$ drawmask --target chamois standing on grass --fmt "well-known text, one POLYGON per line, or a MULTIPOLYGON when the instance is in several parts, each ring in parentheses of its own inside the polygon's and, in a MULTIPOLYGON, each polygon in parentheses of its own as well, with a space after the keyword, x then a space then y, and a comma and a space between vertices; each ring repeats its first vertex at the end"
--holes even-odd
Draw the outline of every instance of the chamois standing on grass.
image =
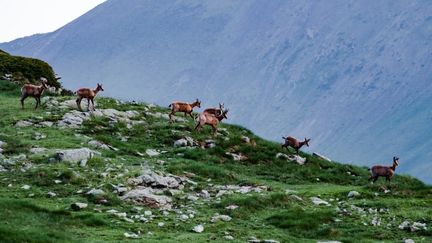
POLYGON ((169 118, 172 123, 173 121, 172 116, 175 115, 176 112, 184 112, 184 116, 187 117, 188 113, 189 114, 191 118, 195 119, 196 118, 192 116, 193 108, 196 107, 200 108, 201 102, 198 98, 192 103, 187 103, 178 101, 171 103, 168 107, 172 108, 171 109, 171 113, 169 114, 169 118))
POLYGON ((36 110, 41 103, 41 96, 45 89, 48 89, 47 83, 46 79, 42 79, 41 77, 42 81, 40 85, 25 84, 21 89, 21 100, 20 98, 21 105, 23 110, 24 108, 24 100, 28 97, 34 97, 36 101, 36 105, 35 108, 36 110))
POLYGON ((305 146, 309 147, 309 143, 310 139, 306 139, 305 137, 305 140, 301 142, 296 139, 296 138, 290 136, 286 137, 282 137, 284 140, 285 138, 285 143, 281 145, 283 149, 285 147, 288 151, 288 147, 291 147, 295 149, 297 154, 299 154, 299 150, 302 146, 307 145, 305 146))
POLYGON ((99 91, 104 91, 104 90, 101 84, 97 83, 97 85, 96 89, 84 88, 82 88, 78 90, 75 92, 78 97, 76 100, 76 103, 79 110, 82 111, 81 104, 82 99, 86 98, 88 102, 88 104, 87 108, 90 112, 90 101, 91 101, 93 109, 95 112, 94 99, 96 95, 97 95, 99 91))
POLYGON ((204 125, 208 125, 212 127, 214 135, 216 135, 217 131, 217 126, 219 122, 223 119, 228 119, 227 117, 228 109, 224 110, 223 110, 221 114, 217 115, 206 113, 205 112, 201 113, 198 117, 198 121, 194 129, 197 130, 201 130, 204 125))
POLYGON ((390 182, 393 175, 394 175, 397 165, 398 167, 398 162, 399 158, 395 157, 393 157, 393 164, 392 166, 388 166, 376 165, 368 169, 369 170, 371 171, 371 175, 368 180, 370 181, 372 178, 374 183, 380 176, 385 177, 386 177, 386 181, 388 181, 390 182))
POLYGON ((218 115, 222 114, 222 113, 224 109, 224 104, 219 103, 219 108, 208 108, 203 111, 203 113, 213 114, 214 115, 218 115))

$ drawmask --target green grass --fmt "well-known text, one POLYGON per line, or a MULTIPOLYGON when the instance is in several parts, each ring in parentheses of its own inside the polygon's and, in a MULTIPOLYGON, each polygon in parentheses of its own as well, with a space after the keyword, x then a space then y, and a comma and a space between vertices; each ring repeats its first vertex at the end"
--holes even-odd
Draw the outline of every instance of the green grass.
MULTIPOLYGON (((372 186, 367 180, 369 174, 366 168, 321 160, 305 153, 300 154, 308 160, 304 166, 274 157, 278 152, 289 153, 277 143, 261 139, 248 130, 236 125, 221 124, 222 135, 214 137, 209 127, 200 132, 193 131, 194 123, 190 118, 186 123, 170 123, 166 120, 149 116, 145 111, 167 113, 168 109, 117 102, 109 98, 97 98, 98 108, 112 108, 123 111, 136 110, 140 115, 134 119, 145 122, 130 129, 123 123, 112 123, 109 119, 97 118, 86 121, 80 129, 38 128, 17 128, 13 125, 20 120, 40 121, 45 120, 57 122, 68 110, 32 109, 33 101, 27 100, 25 111, 19 108, 19 86, 0 80, 0 140, 7 143, 3 154, 8 158, 23 154, 27 156, 12 165, 5 165, 10 171, 0 173, 0 242, 117 242, 121 241, 152 242, 225 242, 224 237, 226 231, 235 238, 235 242, 245 242, 252 236, 262 239, 273 239, 283 242, 315 242, 319 240, 338 240, 344 242, 398 242, 408 237, 418 242, 432 242, 432 188, 409 176, 396 175, 390 184, 380 180, 372 186), (113 208, 130 216, 139 214, 133 204, 121 201, 113 192, 113 185, 127 185, 127 179, 140 175, 143 165, 148 165, 157 170, 182 176, 187 175, 198 185, 185 185, 184 194, 173 196, 175 208, 182 211, 193 210, 195 217, 185 222, 179 221, 175 212, 164 215, 158 210, 144 207, 143 210, 151 210, 156 217, 150 222, 128 222, 105 212, 113 208), (86 167, 51 161, 56 149, 88 147, 88 140, 97 140, 115 147, 118 151, 100 150, 101 154, 89 160, 86 167), (207 189, 213 196, 218 192, 211 185, 254 185, 265 186, 269 189, 261 193, 233 194, 209 201, 192 202, 184 197, 207 189), (174 141, 185 136, 190 136, 201 145, 207 139, 214 139, 217 147, 209 149, 173 147, 174 141), (427 224, 427 230, 412 232, 396 228, 404 220, 423 222, 427 224), (210 218, 217 213, 230 215, 233 219, 228 222, 210 223, 210 218), (330 202, 332 206, 314 206, 309 198, 316 196, 330 202), (156 157, 140 156, 149 148, 158 149, 165 152, 156 157), (88 208, 78 212, 71 210, 70 205, 75 202, 88 203, 88 208), (30 154, 29 149, 36 146, 50 149, 46 154, 30 154), (94 197, 84 194, 92 188, 102 189, 106 194, 94 197), (196 224, 205 224, 205 231, 199 235, 190 231, 196 224), (133 233, 141 232, 139 241, 123 237, 124 232, 133 233), (240 161, 234 161, 226 152, 241 154, 247 159, 240 161), (360 197, 348 200, 347 193, 353 190, 360 192, 360 197), (373 217, 381 218, 381 226, 371 226, 373 217), (46 135, 46 139, 34 140, 35 131, 46 135), (248 136, 253 141, 250 145, 243 142, 241 136, 248 136), (352 209, 353 205, 368 212, 363 215, 352 209), (368 213, 369 209, 386 209, 383 213, 368 213), (233 204, 240 206, 235 210, 229 210, 225 208, 233 204), (52 191, 58 195, 52 199, 46 195, 52 191), (29 162, 34 166, 24 170, 23 165, 29 162), (22 185, 31 185, 29 190, 22 190, 22 185), (165 222, 165 227, 158 227, 157 222, 165 222), (128 142, 122 142, 121 137, 129 137, 128 142)), ((72 97, 55 97, 60 100, 72 99, 72 97)))

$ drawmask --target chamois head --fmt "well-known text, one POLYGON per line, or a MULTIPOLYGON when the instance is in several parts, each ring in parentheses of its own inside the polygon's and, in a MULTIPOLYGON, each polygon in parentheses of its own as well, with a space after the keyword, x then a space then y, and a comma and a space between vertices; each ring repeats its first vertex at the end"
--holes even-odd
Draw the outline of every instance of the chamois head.
POLYGON ((304 143, 307 147, 309 147, 309 143, 310 139, 305 138, 304 143))
POLYGON ((201 106, 201 101, 197 98, 195 102, 194 101, 195 106, 197 106, 199 108, 201 108, 200 104, 201 106))
POLYGON ((224 103, 219 103, 219 108, 221 111, 224 110, 224 103))
POLYGON ((47 82, 47 80, 45 79, 40 79, 42 80, 41 84, 44 89, 48 89, 47 82))
POLYGON ((104 90, 101 84, 97 83, 97 87, 96 90, 99 91, 104 91, 104 90))
POLYGON ((396 166, 398 166, 398 162, 399 158, 397 157, 393 157, 393 164, 396 166))
POLYGON ((221 115, 223 118, 228 119, 227 116, 227 112, 228 114, 229 109, 226 109, 225 111, 224 109, 221 115))

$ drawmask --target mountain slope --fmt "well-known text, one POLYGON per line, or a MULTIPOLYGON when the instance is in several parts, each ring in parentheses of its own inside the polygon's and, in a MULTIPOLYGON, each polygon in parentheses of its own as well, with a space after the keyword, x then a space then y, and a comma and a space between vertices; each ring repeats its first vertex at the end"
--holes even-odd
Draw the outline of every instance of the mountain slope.
POLYGON ((64 86, 72 89, 101 82, 106 88, 106 94, 114 97, 155 102, 164 106, 174 99, 191 100, 198 97, 204 100, 204 106, 212 106, 223 100, 231 109, 230 121, 241 124, 268 138, 278 140, 283 134, 312 138, 310 150, 318 150, 332 158, 357 164, 390 163, 393 156, 398 155, 401 159, 400 170, 417 176, 430 183, 432 168, 428 161, 432 157, 431 120, 430 109, 432 85, 430 81, 432 57, 432 3, 428 1, 309 1, 203 1, 128 1, 110 0, 55 32, 16 40, 0 46, 11 53, 41 58, 51 63, 57 72, 64 77, 64 86))
POLYGON ((218 135, 214 136, 208 127, 199 132, 193 130, 194 121, 178 117, 178 122, 170 123, 167 118, 168 109, 146 104, 122 102, 108 98, 97 98, 97 110, 93 112, 80 112, 76 110, 74 97, 65 96, 43 97, 43 109, 21 109, 18 100, 19 86, 0 79, 0 149, 0 233, 0 242, 117 242, 121 241, 170 242, 225 242, 231 238, 235 242, 245 242, 254 238, 276 242, 314 242, 326 240, 336 240, 344 242, 397 242, 409 238, 417 242, 430 242, 432 238, 432 196, 432 188, 412 177, 396 174, 389 184, 381 178, 372 186, 368 182, 369 173, 366 168, 326 161, 301 152, 306 161, 302 166, 278 154, 293 155, 277 143, 264 140, 240 126, 221 124, 218 135), (195 233, 192 229, 199 224, 203 226, 203 232, 195 233))

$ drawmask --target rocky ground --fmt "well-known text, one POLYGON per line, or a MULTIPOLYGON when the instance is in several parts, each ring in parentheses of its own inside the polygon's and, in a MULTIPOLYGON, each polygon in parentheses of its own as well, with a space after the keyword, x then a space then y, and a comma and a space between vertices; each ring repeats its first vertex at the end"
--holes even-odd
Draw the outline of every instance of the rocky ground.
POLYGON ((43 97, 43 109, 35 111, 29 108, 21 112, 16 96, 0 94, 2 118, 0 118, 0 203, 2 207, 0 233, 1 241, 52 242, 65 241, 108 242, 141 240, 159 242, 211 241, 256 242, 403 242, 431 242, 431 188, 413 178, 397 175, 390 185, 382 182, 372 185, 367 182, 367 169, 354 166, 338 164, 322 155, 294 154, 280 148, 279 144, 263 140, 244 128, 223 124, 215 137, 208 127, 201 132, 193 131, 193 120, 180 117, 172 125, 168 120, 167 110, 152 105, 122 102, 106 98, 98 99, 95 112, 77 111, 73 97, 43 97))

